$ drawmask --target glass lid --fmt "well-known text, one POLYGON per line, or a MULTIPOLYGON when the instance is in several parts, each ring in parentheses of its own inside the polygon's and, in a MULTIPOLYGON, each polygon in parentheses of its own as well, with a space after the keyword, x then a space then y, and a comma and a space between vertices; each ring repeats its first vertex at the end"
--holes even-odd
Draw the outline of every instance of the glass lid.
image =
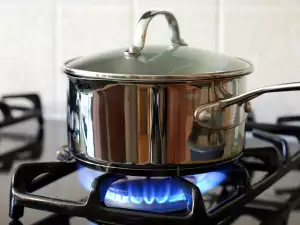
POLYGON ((180 38, 179 27, 176 19, 171 13, 164 11, 149 11, 142 16, 138 23, 134 43, 129 49, 119 49, 104 53, 69 60, 64 66, 64 70, 69 76, 81 79, 92 79, 137 82, 141 83, 146 82, 180 82, 215 79, 220 79, 245 75, 252 72, 252 64, 246 60, 204 50, 188 47, 186 43, 180 38), (157 15, 164 15, 168 21, 170 32, 171 46, 145 46, 147 28, 152 18, 157 15))

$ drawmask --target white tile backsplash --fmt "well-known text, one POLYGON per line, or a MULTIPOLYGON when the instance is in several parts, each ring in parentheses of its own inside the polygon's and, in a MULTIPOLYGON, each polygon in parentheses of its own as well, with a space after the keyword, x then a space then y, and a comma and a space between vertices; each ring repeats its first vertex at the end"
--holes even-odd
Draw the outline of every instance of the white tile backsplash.
POLYGON ((300 1, 298 0, 250 0, 252 1, 246 0, 224 0, 222 1, 226 2, 225 7, 227 9, 241 8, 245 8, 258 7, 258 8, 265 7, 270 10, 273 6, 275 8, 294 9, 298 7, 300 7, 300 1))
POLYGON ((134 0, 136 5, 137 4, 138 4, 143 7, 147 10, 170 10, 175 8, 184 10, 189 9, 196 9, 200 10, 204 9, 208 9, 216 7, 218 0, 187 0, 184 2, 181 0, 163 0, 165 1, 157 0, 150 0, 152 1, 144 0, 134 0))
MULTIPOLYGON (((300 58, 300 48, 299 44, 300 40, 300 10, 287 8, 280 5, 271 8, 265 7, 258 7, 249 8, 237 2, 234 8, 231 1, 224 1, 225 8, 223 14, 224 21, 223 48, 225 53, 245 58, 253 62, 255 70, 254 73, 247 77, 247 86, 248 90, 267 85, 288 82, 299 81, 299 73, 298 73, 300 58)), ((300 97, 300 92, 292 92, 288 93, 284 93, 268 94, 252 101, 258 120, 263 121, 274 121, 278 115, 291 114, 300 114, 300 106, 297 99, 300 97)), ((261 1, 262 3, 266 2, 270 3, 270 1, 261 1)))
MULTIPOLYGON (((190 46, 208 49, 212 50, 216 50, 217 36, 217 1, 213 0, 201 0, 203 1, 192 0, 186 1, 186 4, 181 4, 179 0, 173 1, 159 1, 135 0, 135 13, 133 18, 136 23, 143 13, 149 10, 167 10, 173 13, 178 21, 182 38, 190 46)), ((169 32, 167 22, 163 17, 152 19, 148 29, 146 44, 155 45, 166 45, 170 43, 169 38, 169 32)))
MULTIPOLYGON (((42 95, 46 116, 65 119, 65 114, 67 79, 61 71, 63 62, 70 58, 130 45, 133 38, 135 26, 140 16, 147 10, 168 10, 174 13, 179 23, 182 37, 190 46, 223 52, 227 54, 243 57, 253 62, 255 66, 255 72, 247 77, 247 90, 270 84, 295 81, 299 78, 298 70, 300 63, 300 2, 296 0, 255 0, 251 1, 239 0, 189 0, 185 1, 177 0, 84 0, 30 0, 26 1, 16 0, 0 0, 0 69, 1 73, 0 94, 13 92, 36 91, 42 95)), ((288 114, 300 114, 300 106, 296 99, 300 98, 300 92, 265 95, 252 102, 258 119, 262 121, 273 121, 277 115, 288 114)), ((169 35, 167 23, 163 17, 152 20, 148 30, 146 45, 161 44, 165 45, 169 43, 169 35)))
POLYGON ((19 4, 15 1, 11 1, 10 4, 1 4, 4 1, 0 1, 0 71, 1 71, 0 94, 4 94, 24 92, 39 92, 43 97, 43 105, 47 115, 51 115, 55 109, 55 94, 53 74, 54 74, 53 61, 54 48, 53 29, 53 10, 51 2, 47 3, 44 1, 29 1, 29 4, 19 4))
POLYGON ((56 24, 57 40, 56 71, 55 76, 57 88, 56 94, 57 98, 56 103, 58 117, 65 111, 66 103, 67 78, 61 71, 62 64, 67 60, 76 57, 107 51, 111 49, 127 46, 130 44, 130 39, 132 31, 131 20, 131 9, 130 5, 131 1, 118 0, 112 1, 86 1, 81 3, 79 2, 74 3, 70 1, 62 0, 58 0, 56 6, 57 19, 56 24))

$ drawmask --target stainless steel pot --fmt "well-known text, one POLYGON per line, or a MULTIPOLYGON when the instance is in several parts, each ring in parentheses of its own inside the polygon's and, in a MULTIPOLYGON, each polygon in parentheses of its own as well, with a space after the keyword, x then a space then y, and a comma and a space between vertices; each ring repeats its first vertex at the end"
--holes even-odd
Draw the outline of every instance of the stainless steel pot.
POLYGON ((271 92, 300 90, 300 83, 283 84, 262 88, 246 93, 244 85, 246 75, 252 72, 252 65, 248 61, 202 50, 189 48, 180 37, 177 21, 171 13, 163 11, 159 12, 150 11, 145 13, 138 22, 134 45, 127 49, 116 50, 108 53, 79 58, 68 61, 65 65, 65 72, 69 78, 68 109, 68 132, 69 144, 68 149, 73 157, 81 163, 107 171, 121 172, 134 175, 154 175, 187 174, 193 173, 200 168, 205 168, 209 165, 217 165, 234 160, 241 155, 244 141, 244 131, 246 115, 250 112, 251 108, 248 101, 264 93, 271 92), (157 15, 164 15, 168 21, 171 37, 171 47, 145 47, 146 32, 150 20, 157 15))

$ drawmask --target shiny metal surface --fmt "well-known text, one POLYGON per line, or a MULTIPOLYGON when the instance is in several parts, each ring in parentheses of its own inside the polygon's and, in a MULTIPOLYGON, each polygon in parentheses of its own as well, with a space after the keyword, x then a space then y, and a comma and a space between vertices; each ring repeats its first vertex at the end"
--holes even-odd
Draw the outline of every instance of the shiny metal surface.
MULTIPOLYGON (((182 84, 156 85, 118 84, 102 83, 98 81, 74 80, 69 82, 68 108, 68 126, 69 148, 73 156, 78 159, 100 164, 104 167, 109 166, 137 169, 145 166, 155 170, 156 166, 169 165, 180 165, 193 166, 197 164, 213 163, 231 159, 238 156, 241 152, 244 140, 244 125, 224 130, 214 130, 199 126, 194 120, 194 112, 198 107, 223 99, 241 94, 244 89, 244 77, 239 79, 182 84)), ((244 116, 233 110, 238 108, 230 108, 226 111, 213 119, 213 123, 230 120, 234 113, 236 117, 244 116)))
POLYGON ((181 38, 180 35, 178 22, 172 13, 165 11, 148 11, 142 15, 137 25, 136 33, 133 45, 126 50, 122 49, 117 49, 104 53, 100 53, 82 57, 78 57, 67 61, 64 65, 64 72, 72 79, 88 79, 114 82, 148 84, 157 84, 188 83, 201 80, 205 81, 218 79, 237 78, 251 73, 253 69, 251 62, 240 58, 232 57, 226 55, 205 50, 188 47, 181 38), (170 46, 149 46, 145 47, 146 36, 149 23, 156 15, 164 15, 169 25, 171 44, 170 46))
POLYGON ((150 91, 150 106, 149 104, 150 112, 149 116, 150 120, 149 122, 150 126, 149 148, 150 160, 149 162, 154 164, 166 162, 166 146, 167 148, 166 131, 167 127, 166 120, 166 114, 164 111, 167 107, 166 102, 167 104, 167 89, 164 87, 151 87, 149 91, 150 91))
POLYGON ((299 90, 299 83, 281 85, 262 88, 245 94, 244 75, 252 72, 252 64, 244 60, 199 50, 193 50, 185 46, 180 36, 177 20, 171 13, 163 11, 159 12, 151 11, 144 14, 138 24, 134 45, 120 55, 120 51, 105 55, 93 56, 68 62, 65 66, 65 71, 69 78, 68 109, 68 127, 69 149, 73 157, 82 163, 105 170, 113 168, 139 174, 143 170, 153 171, 154 176, 156 171, 171 170, 177 174, 182 171, 205 165, 221 163, 235 159, 240 156, 244 143, 244 137, 245 119, 251 108, 248 101, 264 93, 279 91, 299 90), (150 20, 157 15, 165 15, 170 28, 172 47, 165 50, 161 48, 149 50, 144 49, 147 30, 150 20))
POLYGON ((73 159, 72 155, 71 155, 67 145, 62 146, 59 150, 57 150, 56 154, 56 158, 57 160, 66 162, 68 161, 72 161, 73 159))
POLYGON ((220 101, 220 107, 223 109, 230 106, 234 104, 238 104, 240 105, 263 94, 266 93, 278 92, 291 91, 296 91, 300 90, 300 82, 294 82, 292 83, 280 84, 264 87, 248 92, 238 96, 220 101))
MULTIPOLYGON (((253 72, 253 67, 251 63, 243 59, 239 59, 249 65, 249 66, 243 69, 238 70, 226 71, 211 73, 188 74, 176 75, 158 74, 154 76, 151 74, 144 74, 122 73, 107 73, 88 71, 84 71, 80 69, 76 69, 68 67, 67 63, 64 66, 64 72, 72 79, 94 79, 102 81, 106 80, 111 81, 126 83, 149 84, 155 84, 153 83, 159 84, 163 83, 167 84, 178 83, 184 83, 193 82, 197 80, 204 80, 202 81, 214 80, 229 79, 238 78, 242 76, 245 76, 253 72)), ((67 62, 72 62, 74 60, 70 60, 67 62)))
POLYGON ((222 129, 230 127, 234 127, 238 125, 246 119, 242 117, 238 117, 238 119, 232 120, 231 119, 231 123, 227 124, 226 125, 222 123, 218 124, 213 124, 210 122, 216 118, 211 115, 213 110, 214 113, 221 113, 229 107, 236 105, 237 108, 241 108, 240 111, 244 109, 246 113, 250 113, 251 109, 250 103, 248 101, 261 95, 267 93, 277 92, 292 91, 300 91, 300 82, 293 82, 295 83, 290 83, 274 85, 260 88, 234 97, 221 100, 208 105, 202 106, 195 110, 195 115, 194 113, 195 121, 201 126, 207 127, 215 129, 222 129), (244 107, 240 106, 244 105, 244 107))
POLYGON ((277 85, 259 89, 248 93, 244 93, 244 77, 237 79, 205 82, 201 81, 189 84, 147 85, 129 84, 131 85, 85 80, 70 80, 69 84, 68 107, 68 132, 70 153, 78 160, 86 164, 98 165, 104 170, 108 167, 133 171, 150 170, 154 172, 162 170, 162 165, 165 170, 188 170, 194 167, 211 163, 218 163, 234 159, 240 155, 244 144, 244 125, 247 114, 244 107, 236 103, 243 103, 261 94, 269 92, 282 91, 300 90, 299 83, 277 85), (195 118, 199 113, 199 109, 209 112, 209 116, 199 124, 195 118))
POLYGON ((145 13, 144 13, 140 19, 137 25, 135 35, 134 42, 132 46, 127 49, 124 53, 127 56, 134 57, 139 55, 143 48, 144 48, 146 39, 147 29, 150 22, 154 17, 158 15, 162 15, 165 16, 166 20, 167 20, 170 32, 171 47, 182 46, 188 45, 181 39, 180 35, 179 26, 177 21, 175 17, 172 13, 165 11, 149 11, 145 13))

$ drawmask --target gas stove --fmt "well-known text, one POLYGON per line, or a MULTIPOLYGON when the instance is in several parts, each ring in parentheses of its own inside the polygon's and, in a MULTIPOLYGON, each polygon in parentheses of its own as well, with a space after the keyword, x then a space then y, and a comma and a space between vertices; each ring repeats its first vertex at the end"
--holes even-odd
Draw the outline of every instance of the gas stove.
POLYGON ((39 116, 11 126, 2 126, 0 130, 1 139, 0 146, 2 165, 8 165, 2 171, 1 193, 4 193, 1 201, 0 218, 1 224, 88 224, 99 223, 122 224, 151 224, 155 223, 192 224, 296 224, 299 217, 297 213, 297 207, 300 203, 300 188, 298 166, 300 162, 299 144, 300 128, 294 124, 300 121, 298 117, 285 117, 279 118, 276 124, 255 123, 255 118, 250 117, 247 123, 246 143, 243 156, 235 162, 214 167, 204 168, 194 175, 165 177, 135 177, 101 172, 78 165, 75 161, 65 162, 54 161, 58 147, 66 143, 66 126, 63 122, 47 121, 43 122, 40 111, 39 116))

